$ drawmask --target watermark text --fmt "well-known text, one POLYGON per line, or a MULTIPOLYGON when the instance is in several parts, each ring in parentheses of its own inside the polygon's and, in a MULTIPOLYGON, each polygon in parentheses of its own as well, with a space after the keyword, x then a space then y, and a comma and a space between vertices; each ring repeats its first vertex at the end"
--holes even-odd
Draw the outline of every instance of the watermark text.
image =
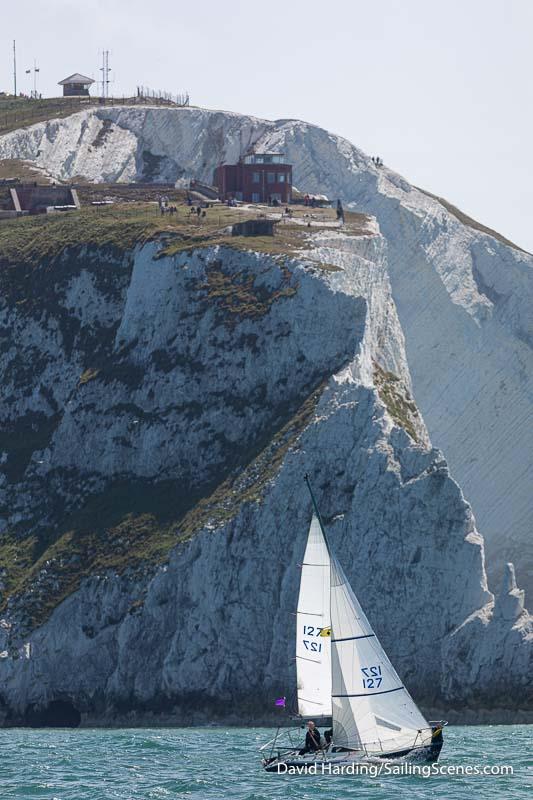
POLYGON ((407 775, 428 778, 432 776, 468 776, 486 776, 491 777, 510 776, 514 774, 513 766, 500 764, 490 765, 468 764, 441 764, 437 763, 427 764, 382 762, 378 763, 368 763, 350 762, 341 764, 330 761, 305 765, 289 765, 283 762, 277 765, 277 774, 300 775, 357 775, 370 777, 407 775))

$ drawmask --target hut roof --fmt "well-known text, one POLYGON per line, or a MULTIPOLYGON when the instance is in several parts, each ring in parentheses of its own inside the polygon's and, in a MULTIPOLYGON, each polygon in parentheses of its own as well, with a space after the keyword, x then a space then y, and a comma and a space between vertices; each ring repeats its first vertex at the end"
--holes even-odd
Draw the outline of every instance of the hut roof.
POLYGON ((78 84, 89 85, 94 83, 93 79, 83 75, 79 73, 75 73, 57 83, 59 85, 74 84, 78 84))

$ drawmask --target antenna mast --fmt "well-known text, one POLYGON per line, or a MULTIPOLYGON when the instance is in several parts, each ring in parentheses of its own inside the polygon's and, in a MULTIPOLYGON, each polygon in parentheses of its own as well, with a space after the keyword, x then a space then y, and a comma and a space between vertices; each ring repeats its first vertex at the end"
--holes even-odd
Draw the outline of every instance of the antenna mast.
POLYGON ((34 58, 34 97, 36 100, 38 96, 37 93, 37 73, 40 72, 40 67, 39 69, 36 65, 36 61, 34 58))
POLYGON ((14 91, 14 95, 16 98, 17 92, 16 71, 16 42, 17 41, 13 40, 13 71, 14 91))
POLYGON ((101 96, 106 99, 109 95, 109 85, 110 81, 109 74, 111 70, 109 66, 109 50, 102 50, 102 66, 100 70, 102 74, 102 78, 101 82, 102 90, 101 96))
POLYGON ((36 100, 38 96, 37 93, 37 73, 41 70, 36 66, 36 61, 34 58, 34 66, 33 70, 31 69, 26 70, 26 74, 31 74, 33 71, 33 89, 31 93, 31 97, 36 100))

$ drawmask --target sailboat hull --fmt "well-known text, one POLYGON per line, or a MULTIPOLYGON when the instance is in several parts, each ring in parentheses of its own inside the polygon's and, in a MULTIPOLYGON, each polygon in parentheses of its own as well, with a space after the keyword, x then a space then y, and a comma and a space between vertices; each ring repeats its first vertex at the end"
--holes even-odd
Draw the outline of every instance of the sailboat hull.
POLYGON ((357 775, 356 765, 375 765, 380 762, 398 761, 423 763, 427 764, 437 762, 443 745, 432 744, 424 747, 417 747, 406 750, 367 756, 358 751, 340 754, 333 754, 329 757, 325 757, 320 759, 295 757, 291 758, 275 758, 263 761, 263 766, 266 772, 282 774, 312 774, 329 773, 336 774, 344 772, 350 774, 349 766, 357 775))
POLYGON ((263 760, 264 771, 282 774, 305 774, 330 773, 334 774, 345 771, 349 774, 348 766, 353 769, 354 774, 358 774, 353 765, 374 764, 398 760, 413 763, 433 763, 438 761, 443 745, 442 729, 435 729, 430 744, 423 744, 405 749, 387 752, 365 753, 359 750, 338 752, 332 751, 328 752, 324 751, 319 758, 313 754, 300 756, 295 752, 263 760))

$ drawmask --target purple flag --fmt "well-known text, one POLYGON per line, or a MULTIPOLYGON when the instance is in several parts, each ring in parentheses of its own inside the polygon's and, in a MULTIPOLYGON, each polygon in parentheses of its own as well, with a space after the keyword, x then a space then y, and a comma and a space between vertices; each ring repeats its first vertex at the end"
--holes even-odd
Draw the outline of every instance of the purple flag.
POLYGON ((278 707, 285 707, 286 703, 286 698, 284 697, 282 697, 275 700, 275 706, 278 707))

